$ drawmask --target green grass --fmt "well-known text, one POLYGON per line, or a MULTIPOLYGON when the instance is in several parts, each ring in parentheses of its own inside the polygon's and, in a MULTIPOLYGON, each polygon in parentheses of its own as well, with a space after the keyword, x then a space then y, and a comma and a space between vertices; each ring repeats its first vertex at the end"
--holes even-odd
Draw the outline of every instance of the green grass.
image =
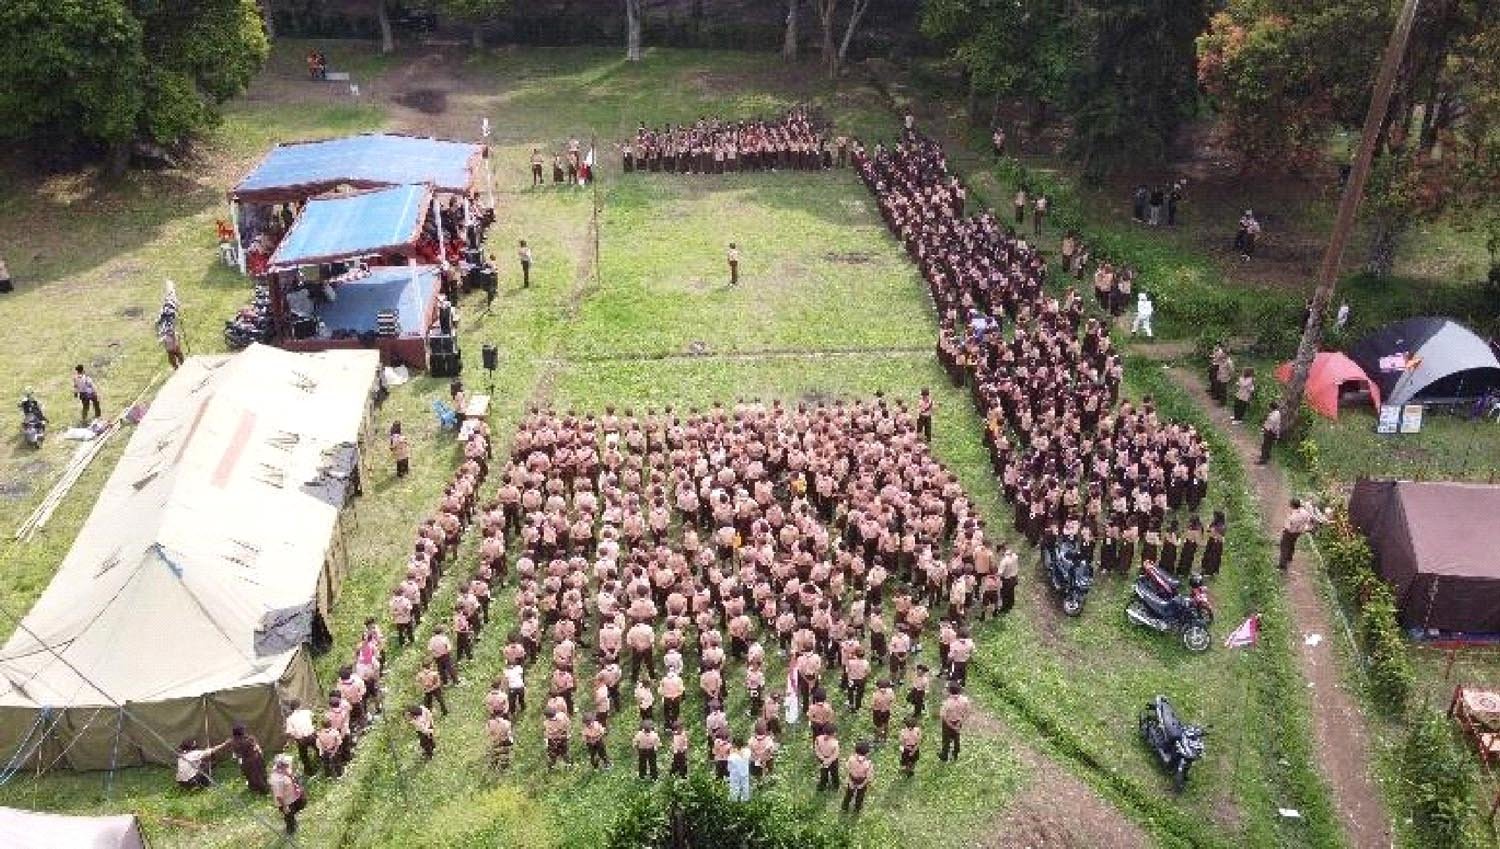
MULTIPOLYGON (((114 405, 146 387, 162 361, 149 331, 164 276, 179 282, 194 351, 220 351, 219 322, 249 294, 245 283, 215 264, 212 225, 225 189, 275 141, 387 127, 473 136, 481 113, 492 117, 499 220, 489 247, 502 257, 502 294, 488 314, 472 299, 461 305, 469 384, 484 387, 478 345, 493 340, 502 351, 492 416, 502 446, 525 408, 540 402, 563 408, 698 406, 745 397, 809 400, 883 392, 908 399, 930 385, 938 400, 936 450, 998 530, 1009 527, 968 394, 950 387, 932 355, 934 321, 917 274, 876 218, 868 194, 851 174, 623 178, 604 143, 624 134, 642 117, 654 122, 767 113, 804 101, 866 138, 889 136, 896 123, 876 91, 859 83, 835 91, 755 55, 656 51, 637 67, 620 62, 615 51, 572 49, 443 54, 449 111, 422 123, 408 112, 301 80, 303 44, 287 43, 251 96, 233 104, 201 163, 102 190, 84 178, 42 178, 10 170, 0 199, 0 245, 24 289, 0 301, 0 318, 28 331, 0 340, 15 385, 36 384, 54 416, 66 410, 66 369, 74 362, 96 363, 106 400, 114 405), (531 148, 598 134, 605 163, 597 268, 593 256, 591 191, 527 187, 525 163, 531 148), (537 251, 532 287, 521 291, 508 258, 521 237, 537 251), (725 287, 723 249, 733 239, 745 250, 742 287, 725 287), (683 356, 696 341, 712 356, 683 356)), ((937 770, 930 752, 916 781, 898 782, 889 752, 856 837, 869 846, 974 846, 1012 798, 1036 786, 1017 749, 1032 749, 1088 783, 1165 846, 1333 846, 1326 796, 1312 774, 1303 695, 1288 685, 1284 633, 1250 653, 1189 656, 1173 640, 1128 626, 1121 615, 1128 584, 1106 579, 1079 620, 1062 620, 1029 557, 1020 610, 984 631, 974 690, 982 706, 1001 720, 977 731, 958 767, 937 770), (1215 724, 1209 755, 1180 799, 1136 739, 1135 714, 1156 692, 1168 692, 1188 716, 1215 724), (1303 809, 1301 824, 1278 820, 1277 804, 1303 809)), ((521 724, 515 771, 497 780, 482 767, 481 685, 495 670, 508 603, 500 602, 501 622, 492 623, 441 726, 439 757, 423 764, 407 727, 386 721, 362 743, 347 778, 313 781, 302 846, 593 846, 636 789, 623 764, 603 775, 578 767, 545 773, 534 719, 521 724)), ((381 428, 400 418, 413 436, 414 475, 398 482, 377 457, 349 539, 352 571, 334 611, 335 650, 317 662, 324 681, 348 653, 363 616, 381 611, 414 525, 431 507, 456 460, 451 440, 436 430, 427 406, 445 382, 424 378, 397 390, 378 417, 381 428)), ((140 768, 113 776, 60 774, 0 786, 0 803, 65 811, 138 811, 158 846, 241 847, 273 844, 270 808, 236 786, 191 796, 172 789, 164 771, 140 768)), ((1265 584, 1266 552, 1239 472, 1219 462, 1208 506, 1229 505, 1236 526, 1218 583, 1221 633, 1255 609, 1275 623, 1280 596, 1265 584)), ((24 610, 44 587, 121 449, 124 439, 99 459, 37 542, 9 548, 1 568, 6 608, 24 610)), ((7 481, 28 480, 30 488, 0 505, 0 524, 19 522, 66 458, 55 439, 38 454, 0 444, 7 481)), ((433 60, 369 61, 352 51, 333 55, 333 66, 356 68, 372 98, 438 83, 422 75, 433 60)), ((794 735, 771 793, 799 803, 812 796, 810 755, 794 735)), ((413 651, 391 662, 392 706, 412 698, 413 651)), ((1171 395, 1148 376, 1136 378, 1136 390, 1171 395)), ((625 754, 624 729, 614 729, 611 750, 625 754)))

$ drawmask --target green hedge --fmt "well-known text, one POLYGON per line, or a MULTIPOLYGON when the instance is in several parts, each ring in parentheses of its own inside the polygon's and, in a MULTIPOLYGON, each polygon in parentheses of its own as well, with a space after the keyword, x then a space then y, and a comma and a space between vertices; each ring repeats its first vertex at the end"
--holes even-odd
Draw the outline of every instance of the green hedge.
POLYGON ((1470 826, 1475 803, 1476 782, 1470 758, 1455 741, 1452 723, 1441 713, 1423 709, 1414 719, 1399 752, 1403 789, 1401 797, 1409 803, 1408 814, 1411 819, 1411 832, 1425 849, 1469 849, 1483 844, 1470 826))
POLYGON ((611 826, 605 844, 608 849, 684 849, 690 847, 717 849, 854 849, 853 833, 822 816, 763 794, 753 796, 750 802, 731 802, 724 784, 700 772, 688 778, 664 781, 652 791, 639 794, 611 826))
POLYGON ((1357 621, 1358 640, 1368 662, 1371 694, 1377 704, 1391 714, 1399 716, 1405 712, 1415 686, 1415 675, 1399 621, 1397 604, 1391 588, 1374 573, 1372 552, 1366 540, 1348 521, 1347 517, 1341 510, 1320 535, 1320 548, 1330 577, 1344 598, 1352 602, 1358 612, 1357 621))

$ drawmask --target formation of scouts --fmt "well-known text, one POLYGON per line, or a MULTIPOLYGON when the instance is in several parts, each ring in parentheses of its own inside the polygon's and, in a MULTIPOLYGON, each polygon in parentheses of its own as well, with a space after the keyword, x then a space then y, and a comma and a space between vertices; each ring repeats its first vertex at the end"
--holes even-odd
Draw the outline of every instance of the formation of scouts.
MULTIPOLYGON (((956 478, 930 455, 919 421, 931 410, 878 399, 791 408, 754 402, 704 412, 582 415, 533 410, 521 423, 493 501, 476 514, 483 535, 478 575, 512 595, 517 625, 504 639, 503 664, 484 700, 492 766, 505 770, 519 738, 535 740, 549 767, 571 761, 579 741, 595 769, 609 767, 608 729, 624 723, 640 779, 686 774, 694 761, 710 767, 748 797, 750 776, 771 775, 784 745, 808 746, 820 767, 820 788, 845 789, 844 808, 858 813, 887 744, 900 773, 912 775, 935 715, 942 760, 957 759, 970 704, 963 690, 976 649, 968 624, 1001 612, 1003 584, 1013 588, 1019 557, 991 539, 956 478), (528 693, 528 673, 544 669, 545 693, 528 693)), ((435 697, 411 714, 425 753, 435 746, 430 707, 442 709, 443 657, 434 655, 418 675, 421 688, 435 697)))
POLYGON ((1224 517, 1216 513, 1207 528, 1196 514, 1208 490, 1209 454, 1204 438, 1192 427, 1162 420, 1149 396, 1138 403, 1120 401, 1121 357, 1111 346, 1108 326, 1095 317, 1085 318, 1082 299, 1073 287, 1057 295, 1045 289, 1047 262, 1041 253, 991 212, 965 216, 965 189, 949 170, 941 147, 909 124, 894 147, 853 148, 853 160, 891 229, 923 272, 941 320, 937 353, 956 387, 967 385, 986 423, 985 437, 1006 497, 1015 507, 1015 527, 1033 544, 1050 545, 1061 536, 1075 539, 1083 553, 1103 569, 1123 571, 1149 563, 1169 571, 1217 573, 1222 559, 1224 517), (1177 516, 1182 507, 1190 514, 1184 528, 1177 516))
POLYGON ((830 140, 803 108, 789 110, 777 120, 749 120, 731 121, 700 119, 691 124, 650 129, 642 122, 633 138, 619 145, 624 172, 639 171, 704 174, 743 171, 792 170, 817 170, 846 166, 851 148, 851 141, 842 135, 830 140))

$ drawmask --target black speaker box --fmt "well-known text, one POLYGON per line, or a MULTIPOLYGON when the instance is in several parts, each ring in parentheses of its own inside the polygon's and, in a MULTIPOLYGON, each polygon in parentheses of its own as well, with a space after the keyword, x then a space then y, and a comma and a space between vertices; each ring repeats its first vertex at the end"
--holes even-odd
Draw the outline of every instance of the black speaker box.
POLYGON ((460 375, 462 368, 461 356, 458 352, 444 353, 438 353, 434 351, 429 355, 429 374, 434 377, 456 377, 460 375))
POLYGON ((483 368, 490 371, 493 371, 498 368, 498 351, 495 345, 487 343, 482 347, 482 358, 483 368))

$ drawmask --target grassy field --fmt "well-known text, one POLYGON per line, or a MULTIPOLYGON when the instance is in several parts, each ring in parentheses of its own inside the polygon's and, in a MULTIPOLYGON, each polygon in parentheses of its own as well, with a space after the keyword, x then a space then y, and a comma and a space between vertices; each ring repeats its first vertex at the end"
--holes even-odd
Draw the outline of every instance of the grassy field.
MULTIPOLYGON (((182 289, 193 350, 218 351, 220 321, 249 294, 245 283, 216 264, 212 223, 226 187, 273 142, 383 127, 473 138, 481 115, 494 123, 497 224, 489 246, 505 260, 522 237, 537 250, 532 286, 524 291, 508 266, 493 310, 462 304, 467 382, 487 386, 476 352, 486 340, 502 349, 493 419, 502 445, 525 408, 546 402, 560 408, 697 406, 744 397, 818 399, 883 392, 909 398, 931 385, 938 399, 936 450, 998 529, 1009 527, 967 394, 948 386, 931 353, 936 326, 915 270, 884 230, 863 187, 848 173, 707 178, 619 175, 606 145, 637 123, 770 113, 800 101, 867 139, 890 134, 896 124, 879 91, 854 82, 837 91, 754 55, 663 51, 629 67, 611 51, 420 52, 374 61, 347 44, 327 45, 332 67, 353 69, 364 97, 300 80, 301 44, 282 44, 253 92, 235 103, 199 163, 103 189, 84 177, 37 177, 10 170, 0 192, 0 247, 24 288, 0 302, 0 319, 27 331, 0 340, 14 388, 35 384, 55 418, 67 410, 66 371, 75 361, 93 365, 111 407, 149 387, 163 363, 149 331, 165 276, 182 289), (597 134, 605 161, 596 231, 592 191, 525 187, 529 150, 597 134), (743 286, 727 288, 722 252, 730 240, 744 250, 743 286)), ((864 845, 934 847, 1006 845, 995 826, 1026 799, 1055 798, 1058 781, 1082 782, 1155 844, 1167 846, 1334 846, 1340 841, 1308 750, 1306 696, 1287 678, 1287 631, 1273 628, 1254 652, 1188 657, 1172 639, 1140 632, 1123 621, 1126 582, 1107 578, 1077 621, 1059 616, 1034 562, 1027 562, 1019 615, 984 630, 973 690, 986 715, 958 766, 938 770, 929 755, 916 781, 898 783, 889 752, 865 816, 850 826, 864 845), (1179 799, 1136 740, 1135 715, 1156 692, 1168 692, 1188 716, 1214 724, 1209 757, 1179 799), (1302 820, 1280 819, 1276 807, 1300 808, 1302 820)), ((482 682, 498 671, 499 641, 489 636, 465 670, 471 683, 453 693, 436 760, 422 763, 408 728, 384 721, 365 741, 343 781, 314 780, 299 846, 596 846, 637 784, 625 771, 542 770, 535 723, 522 724, 515 770, 496 780, 482 766, 482 682)), ((363 616, 380 611, 413 526, 434 501, 457 458, 426 409, 444 382, 422 378, 398 390, 380 413, 381 427, 398 418, 414 433, 414 475, 398 482, 377 457, 350 543, 353 570, 334 613, 335 650, 318 661, 324 677, 343 661, 363 616)), ((191 796, 172 789, 163 770, 18 778, 0 787, 0 803, 65 811, 139 811, 156 846, 240 847, 276 844, 273 811, 230 781, 221 789, 191 796)), ((1275 624, 1280 603, 1240 472, 1226 459, 1205 507, 1228 506, 1237 528, 1215 591, 1222 631, 1259 609, 1275 624)), ((96 462, 42 538, 7 550, 1 572, 6 610, 23 611, 44 587, 120 450, 123 439, 96 462)), ((14 525, 32 507, 67 456, 57 439, 35 454, 12 441, 0 447, 8 486, 0 520, 14 525)), ((800 805, 812 798, 810 755, 795 739, 769 792, 800 805)), ((415 653, 403 652, 390 663, 391 705, 411 698, 415 653)), ((1170 395, 1144 364, 1132 363, 1134 391, 1170 395)), ((625 729, 614 729, 610 748, 623 754, 625 729)))

